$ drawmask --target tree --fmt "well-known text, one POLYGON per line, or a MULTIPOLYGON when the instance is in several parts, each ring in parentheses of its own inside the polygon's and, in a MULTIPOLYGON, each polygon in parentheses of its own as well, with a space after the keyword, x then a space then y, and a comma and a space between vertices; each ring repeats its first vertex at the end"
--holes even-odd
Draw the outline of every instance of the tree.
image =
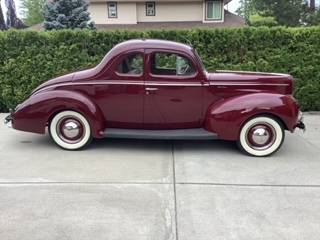
POLYGON ((90 22, 90 14, 88 11, 88 2, 84 0, 52 0, 46 2, 44 8, 44 26, 46 30, 61 29, 65 29, 69 28, 73 29, 78 28, 83 29, 87 28, 91 29, 94 28, 94 23, 90 22))
POLYGON ((315 4, 315 0, 310 0, 310 9, 313 11, 315 11, 316 5, 315 4))
POLYGON ((281 25, 290 26, 298 26, 302 24, 301 19, 306 9, 307 4, 305 0, 254 0, 254 5, 260 15, 265 16, 273 16, 277 22, 281 25))
POLYGON ((253 0, 240 0, 239 2, 240 6, 239 7, 236 11, 239 16, 242 16, 245 20, 247 24, 249 24, 249 20, 250 16, 254 14, 255 12, 255 10, 253 0))
POLYGON ((25 20, 26 24, 30 26, 33 25, 40 23, 41 23, 44 21, 43 12, 43 5, 44 7, 45 0, 22 0, 21 3, 21 4, 25 18, 25 20))
POLYGON ((7 9, 7 18, 6 22, 7 28, 15 28, 19 29, 27 27, 26 26, 17 16, 16 9, 15 5, 14 0, 5 0, 5 4, 7 9))
POLYGON ((4 18, 4 16, 2 10, 1 4, 1 0, 0 1, 0 30, 5 30, 6 28, 6 24, 4 18))

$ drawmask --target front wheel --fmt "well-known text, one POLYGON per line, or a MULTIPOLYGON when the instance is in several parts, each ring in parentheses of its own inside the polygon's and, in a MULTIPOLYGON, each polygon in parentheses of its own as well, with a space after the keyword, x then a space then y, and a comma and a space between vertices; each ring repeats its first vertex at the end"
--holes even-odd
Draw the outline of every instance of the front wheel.
POLYGON ((49 132, 51 137, 56 144, 62 148, 69 150, 76 150, 80 149, 84 147, 90 143, 92 139, 91 130, 89 123, 84 116, 77 112, 73 111, 64 111, 55 115, 51 121, 49 127, 49 132))
POLYGON ((276 152, 281 146, 284 140, 285 134, 283 125, 279 122, 273 118, 266 116, 260 116, 251 119, 245 123, 241 129, 239 138, 238 142, 239 149, 250 155, 261 157, 270 155, 276 152))

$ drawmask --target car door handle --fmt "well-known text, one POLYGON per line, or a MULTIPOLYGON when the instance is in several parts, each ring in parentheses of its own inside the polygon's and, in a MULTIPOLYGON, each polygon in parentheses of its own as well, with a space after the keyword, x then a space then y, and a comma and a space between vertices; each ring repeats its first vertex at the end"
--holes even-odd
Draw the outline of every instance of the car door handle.
POLYGON ((144 89, 147 91, 157 91, 159 89, 157 88, 148 87, 144 89))

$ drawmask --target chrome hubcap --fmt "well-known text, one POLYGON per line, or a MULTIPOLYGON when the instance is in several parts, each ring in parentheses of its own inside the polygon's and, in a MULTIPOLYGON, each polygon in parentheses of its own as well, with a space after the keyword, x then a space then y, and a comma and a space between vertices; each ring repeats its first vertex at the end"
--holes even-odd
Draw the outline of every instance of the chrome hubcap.
POLYGON ((250 147, 256 150, 265 150, 271 147, 274 143, 276 139, 276 132, 274 128, 274 127, 269 124, 265 123, 260 123, 253 125, 247 132, 246 137, 247 135, 247 142, 250 147))
POLYGON ((253 131, 252 136, 252 140, 256 143, 260 145, 264 145, 268 140, 270 138, 270 134, 266 129, 262 128, 257 128, 257 129, 253 131))
POLYGON ((65 123, 62 127, 63 134, 68 138, 72 139, 73 138, 77 137, 79 135, 81 126, 76 122, 71 120, 71 121, 65 123))
POLYGON ((81 141, 84 135, 84 128, 82 122, 78 119, 74 117, 65 117, 58 122, 57 127, 57 132, 60 138, 61 139, 65 142, 73 144, 77 143, 81 141))

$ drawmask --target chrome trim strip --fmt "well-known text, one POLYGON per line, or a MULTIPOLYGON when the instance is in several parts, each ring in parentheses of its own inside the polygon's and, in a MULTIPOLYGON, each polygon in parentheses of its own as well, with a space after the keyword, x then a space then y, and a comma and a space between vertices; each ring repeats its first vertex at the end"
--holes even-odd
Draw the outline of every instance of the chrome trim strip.
POLYGON ((220 86, 224 87, 229 86, 289 86, 289 84, 273 83, 248 83, 234 82, 226 83, 228 82, 218 83, 213 82, 201 84, 202 83, 195 83, 183 82, 179 83, 157 82, 145 82, 123 81, 101 80, 101 81, 76 82, 60 83, 56 85, 53 85, 45 87, 41 89, 39 89, 39 93, 40 92, 49 88, 55 87, 68 86, 90 85, 127 85, 150 86, 166 86, 187 87, 192 87, 213 86, 220 86))
POLYGON ((210 83, 210 86, 289 86, 289 84, 273 83, 239 83, 233 82, 231 83, 210 83))
POLYGON ((216 70, 216 72, 221 73, 238 73, 242 74, 242 73, 246 74, 246 73, 250 74, 254 74, 269 75, 272 77, 272 75, 275 76, 288 76, 288 74, 282 73, 278 73, 270 72, 272 73, 266 72, 262 72, 248 71, 244 71, 238 70, 240 71, 234 70, 216 70))

